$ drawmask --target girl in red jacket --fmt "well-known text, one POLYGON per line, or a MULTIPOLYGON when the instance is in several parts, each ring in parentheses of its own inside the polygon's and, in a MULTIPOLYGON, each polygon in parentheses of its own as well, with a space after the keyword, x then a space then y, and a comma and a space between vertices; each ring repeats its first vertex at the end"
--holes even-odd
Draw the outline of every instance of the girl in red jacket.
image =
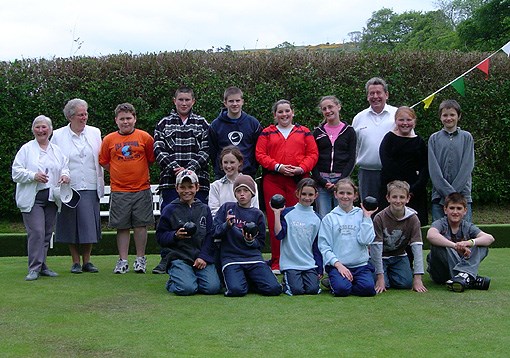
MULTIPOLYGON (((295 194, 297 183, 304 177, 308 177, 310 172, 318 160, 318 150, 313 136, 309 129, 293 122, 294 112, 291 103, 287 100, 279 100, 274 104, 272 109, 276 123, 265 128, 259 136, 256 147, 256 159, 263 168, 262 184, 266 209, 266 213, 272 212, 269 202, 273 195, 280 194, 285 197, 287 206, 294 206, 298 202, 295 194)), ((280 243, 274 236, 274 215, 267 215, 268 225, 270 236, 272 258, 271 259, 271 268, 275 274, 279 274, 280 243)))

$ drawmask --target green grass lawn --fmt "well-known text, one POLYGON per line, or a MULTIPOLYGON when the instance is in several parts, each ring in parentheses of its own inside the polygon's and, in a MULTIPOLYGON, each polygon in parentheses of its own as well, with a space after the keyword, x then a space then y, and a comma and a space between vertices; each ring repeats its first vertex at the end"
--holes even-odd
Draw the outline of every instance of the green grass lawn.
MULTIPOLYGON (((61 275, 56 278, 43 277, 33 282, 25 282, 27 259, 23 257, 0 257, 0 356, 5 357, 166 357, 170 356, 255 357, 267 356, 302 357, 328 356, 335 357, 419 356, 428 357, 478 356, 497 357, 508 356, 510 324, 510 269, 508 265, 509 249, 493 249, 482 265, 480 274, 489 276, 493 279, 489 291, 469 291, 460 294, 449 292, 442 286, 434 285, 426 275, 424 281, 430 292, 422 294, 409 291, 391 290, 372 298, 334 298, 327 291, 317 296, 295 297, 263 297, 253 294, 240 298, 226 298, 221 295, 180 297, 167 293, 164 287, 167 275, 137 274, 115 275, 111 272, 116 260, 116 256, 96 256, 93 261, 100 270, 98 274, 70 274, 70 257, 50 257, 47 264, 61 275)), ((149 268, 158 263, 158 256, 149 256, 149 268)))

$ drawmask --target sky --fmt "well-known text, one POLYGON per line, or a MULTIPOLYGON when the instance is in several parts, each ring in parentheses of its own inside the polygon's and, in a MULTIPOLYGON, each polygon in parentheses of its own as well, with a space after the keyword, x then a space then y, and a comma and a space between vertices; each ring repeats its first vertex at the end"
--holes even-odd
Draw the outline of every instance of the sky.
POLYGON ((59 0, 2 0, 0 4, 0 61, 11 61, 24 58, 45 58, 79 56, 100 56, 122 53, 142 54, 169 51, 218 49, 229 45, 232 50, 273 48, 285 41, 297 46, 346 42, 350 41, 349 32, 362 31, 373 12, 385 7, 397 13, 408 11, 429 11, 437 9, 433 1, 423 0, 274 0, 59 0))

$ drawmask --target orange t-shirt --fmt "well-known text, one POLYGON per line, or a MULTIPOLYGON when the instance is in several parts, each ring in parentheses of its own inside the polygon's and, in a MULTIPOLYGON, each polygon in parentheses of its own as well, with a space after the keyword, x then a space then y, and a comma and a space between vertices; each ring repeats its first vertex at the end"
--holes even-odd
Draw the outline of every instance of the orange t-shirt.
POLYGON ((138 129, 130 134, 124 136, 118 132, 114 132, 107 135, 103 140, 99 156, 99 163, 103 166, 109 165, 111 191, 115 192, 136 192, 150 188, 149 165, 155 161, 153 148, 154 140, 152 136, 146 132, 138 129))

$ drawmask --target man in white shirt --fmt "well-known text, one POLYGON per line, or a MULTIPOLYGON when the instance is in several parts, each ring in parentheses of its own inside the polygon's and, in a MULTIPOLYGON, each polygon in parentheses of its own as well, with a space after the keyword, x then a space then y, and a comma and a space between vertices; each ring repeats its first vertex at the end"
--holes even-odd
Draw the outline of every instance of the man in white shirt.
POLYGON ((377 76, 369 80, 365 86, 367 97, 370 107, 360 112, 354 117, 352 125, 356 132, 357 140, 356 163, 359 167, 358 174, 360 200, 362 200, 367 196, 373 196, 379 200, 379 193, 381 180, 380 175, 382 166, 379 155, 379 147, 385 135, 394 128, 394 118, 397 108, 386 103, 389 96, 388 87, 385 81, 377 76))

